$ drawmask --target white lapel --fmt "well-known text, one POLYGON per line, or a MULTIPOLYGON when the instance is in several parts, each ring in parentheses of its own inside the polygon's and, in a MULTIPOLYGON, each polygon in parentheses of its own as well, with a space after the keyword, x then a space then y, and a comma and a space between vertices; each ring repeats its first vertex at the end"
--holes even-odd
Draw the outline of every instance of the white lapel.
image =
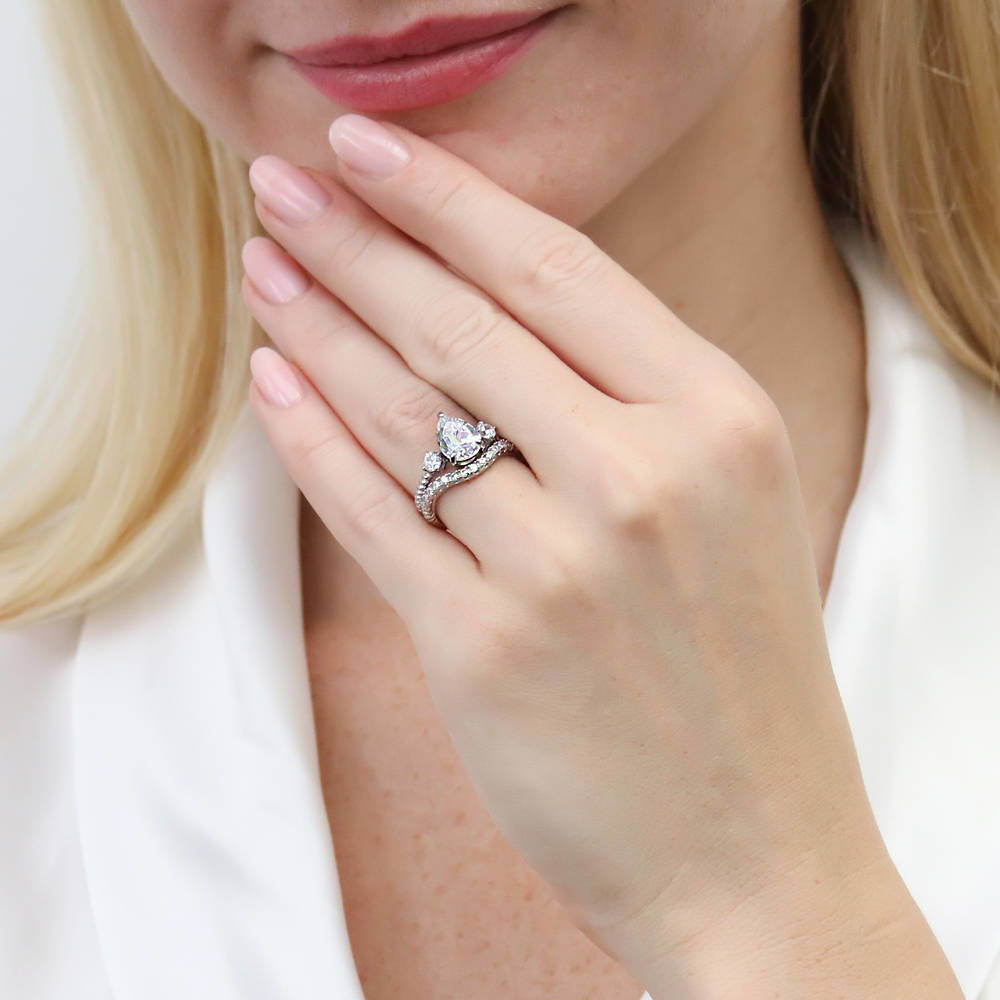
MULTIPOLYGON (((363 1000, 348 939, 318 776, 302 628, 298 546, 298 492, 247 407, 205 493, 202 521, 139 586, 86 616, 76 663, 75 746, 83 858, 100 937, 115 996, 121 1000, 266 1000, 363 1000)), ((1000 631, 994 624, 1000 600, 1000 412, 987 413, 983 387, 948 359, 861 240, 845 230, 840 243, 862 293, 868 328, 869 429, 861 481, 845 525, 825 613, 834 665, 878 821, 893 858, 952 961, 968 997, 981 984, 1000 941, 1000 741, 995 719, 1000 700, 1000 631)))
POLYGON ((836 675, 855 739, 867 790, 890 854, 953 965, 967 997, 977 996, 1000 946, 1000 632, 1000 398, 949 355, 924 322, 870 244, 848 223, 836 230, 844 256, 858 284, 865 313, 868 348, 869 426, 861 480, 844 528, 824 615, 836 675))
POLYGON ((87 877, 114 995, 121 1000, 176 1000, 181 997, 221 1000, 361 1000, 346 931, 318 776, 301 622, 298 558, 298 490, 277 459, 250 410, 245 407, 225 457, 206 490, 201 524, 142 585, 87 617, 76 665, 76 745, 82 846, 87 877))

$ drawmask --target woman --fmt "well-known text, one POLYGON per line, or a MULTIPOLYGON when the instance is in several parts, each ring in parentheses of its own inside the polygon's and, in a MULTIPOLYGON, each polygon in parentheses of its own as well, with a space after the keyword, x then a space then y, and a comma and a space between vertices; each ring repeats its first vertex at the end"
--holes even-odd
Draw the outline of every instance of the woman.
POLYGON ((995 612, 998 596, 1000 187, 997 8, 984 0, 797 4, 790 0, 537 4, 82 0, 50 17, 96 186, 94 324, 67 344, 69 380, 7 467, 3 528, 3 996, 22 998, 438 998, 995 997, 1000 995, 1000 747, 995 612))

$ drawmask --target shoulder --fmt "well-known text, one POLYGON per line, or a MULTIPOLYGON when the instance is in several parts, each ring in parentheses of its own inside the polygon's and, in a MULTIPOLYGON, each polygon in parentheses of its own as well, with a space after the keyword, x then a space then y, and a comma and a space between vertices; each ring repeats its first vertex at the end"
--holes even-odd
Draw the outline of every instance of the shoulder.
MULTIPOLYGON (((76 614, 22 625, 0 625, 0 745, 9 750, 9 743, 26 728, 25 737, 39 728, 46 700, 59 698, 65 691, 78 643, 84 616, 76 614), (25 717, 30 712, 32 716, 31 727, 24 727, 25 717)), ((5 753, 3 757, 10 762, 11 756, 5 753)))
POLYGON ((31 830, 38 834, 45 818, 60 810, 70 789, 72 770, 72 704, 74 663, 83 618, 79 615, 21 625, 0 627, 0 847, 0 887, 11 877, 20 878, 20 864, 26 861, 34 839, 31 830))
POLYGON ((107 996, 81 862, 75 795, 73 724, 74 665, 83 616, 78 614, 21 625, 0 625, 0 927, 0 995, 45 998, 107 996))
POLYGON ((14 817, 5 815, 8 807, 23 816, 26 799, 13 792, 33 790, 33 802, 37 804, 43 791, 59 783, 57 772, 67 764, 71 713, 72 671, 83 619, 81 614, 16 626, 0 626, 0 815, 12 822, 14 817))
POLYGON ((19 666, 30 665, 53 667, 71 660, 76 648, 84 616, 79 613, 20 625, 0 624, 0 677, 19 666))

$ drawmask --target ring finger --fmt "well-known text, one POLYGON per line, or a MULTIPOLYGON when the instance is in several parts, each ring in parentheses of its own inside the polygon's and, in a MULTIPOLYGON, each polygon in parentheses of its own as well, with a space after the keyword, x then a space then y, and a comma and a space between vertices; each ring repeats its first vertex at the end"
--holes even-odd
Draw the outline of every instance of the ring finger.
MULTIPOLYGON (((474 423, 478 417, 465 411, 442 391, 414 374, 397 354, 268 237, 252 237, 243 247, 243 260, 248 279, 243 282, 243 294, 249 308, 285 356, 301 368, 371 456, 411 495, 420 479, 423 453, 434 448, 438 412, 455 415, 474 423)), ((436 511, 444 523, 483 562, 505 562, 509 553, 520 548, 510 536, 520 525, 532 524, 548 501, 529 467, 517 458, 503 456, 484 472, 450 488, 438 497, 436 511), (511 511, 519 511, 520 518, 511 518, 511 511)), ((414 517, 421 516, 414 506, 414 517)))

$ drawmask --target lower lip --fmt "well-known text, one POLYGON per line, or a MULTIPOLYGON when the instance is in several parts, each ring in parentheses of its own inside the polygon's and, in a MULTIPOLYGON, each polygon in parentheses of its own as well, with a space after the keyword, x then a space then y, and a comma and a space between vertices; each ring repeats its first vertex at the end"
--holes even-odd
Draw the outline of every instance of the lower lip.
POLYGON ((526 48, 528 42, 539 34, 562 8, 558 8, 512 31, 470 42, 436 53, 393 59, 367 65, 312 65, 293 60, 294 67, 323 94, 341 105, 361 111, 398 111, 444 103, 461 97, 503 73, 526 48))

